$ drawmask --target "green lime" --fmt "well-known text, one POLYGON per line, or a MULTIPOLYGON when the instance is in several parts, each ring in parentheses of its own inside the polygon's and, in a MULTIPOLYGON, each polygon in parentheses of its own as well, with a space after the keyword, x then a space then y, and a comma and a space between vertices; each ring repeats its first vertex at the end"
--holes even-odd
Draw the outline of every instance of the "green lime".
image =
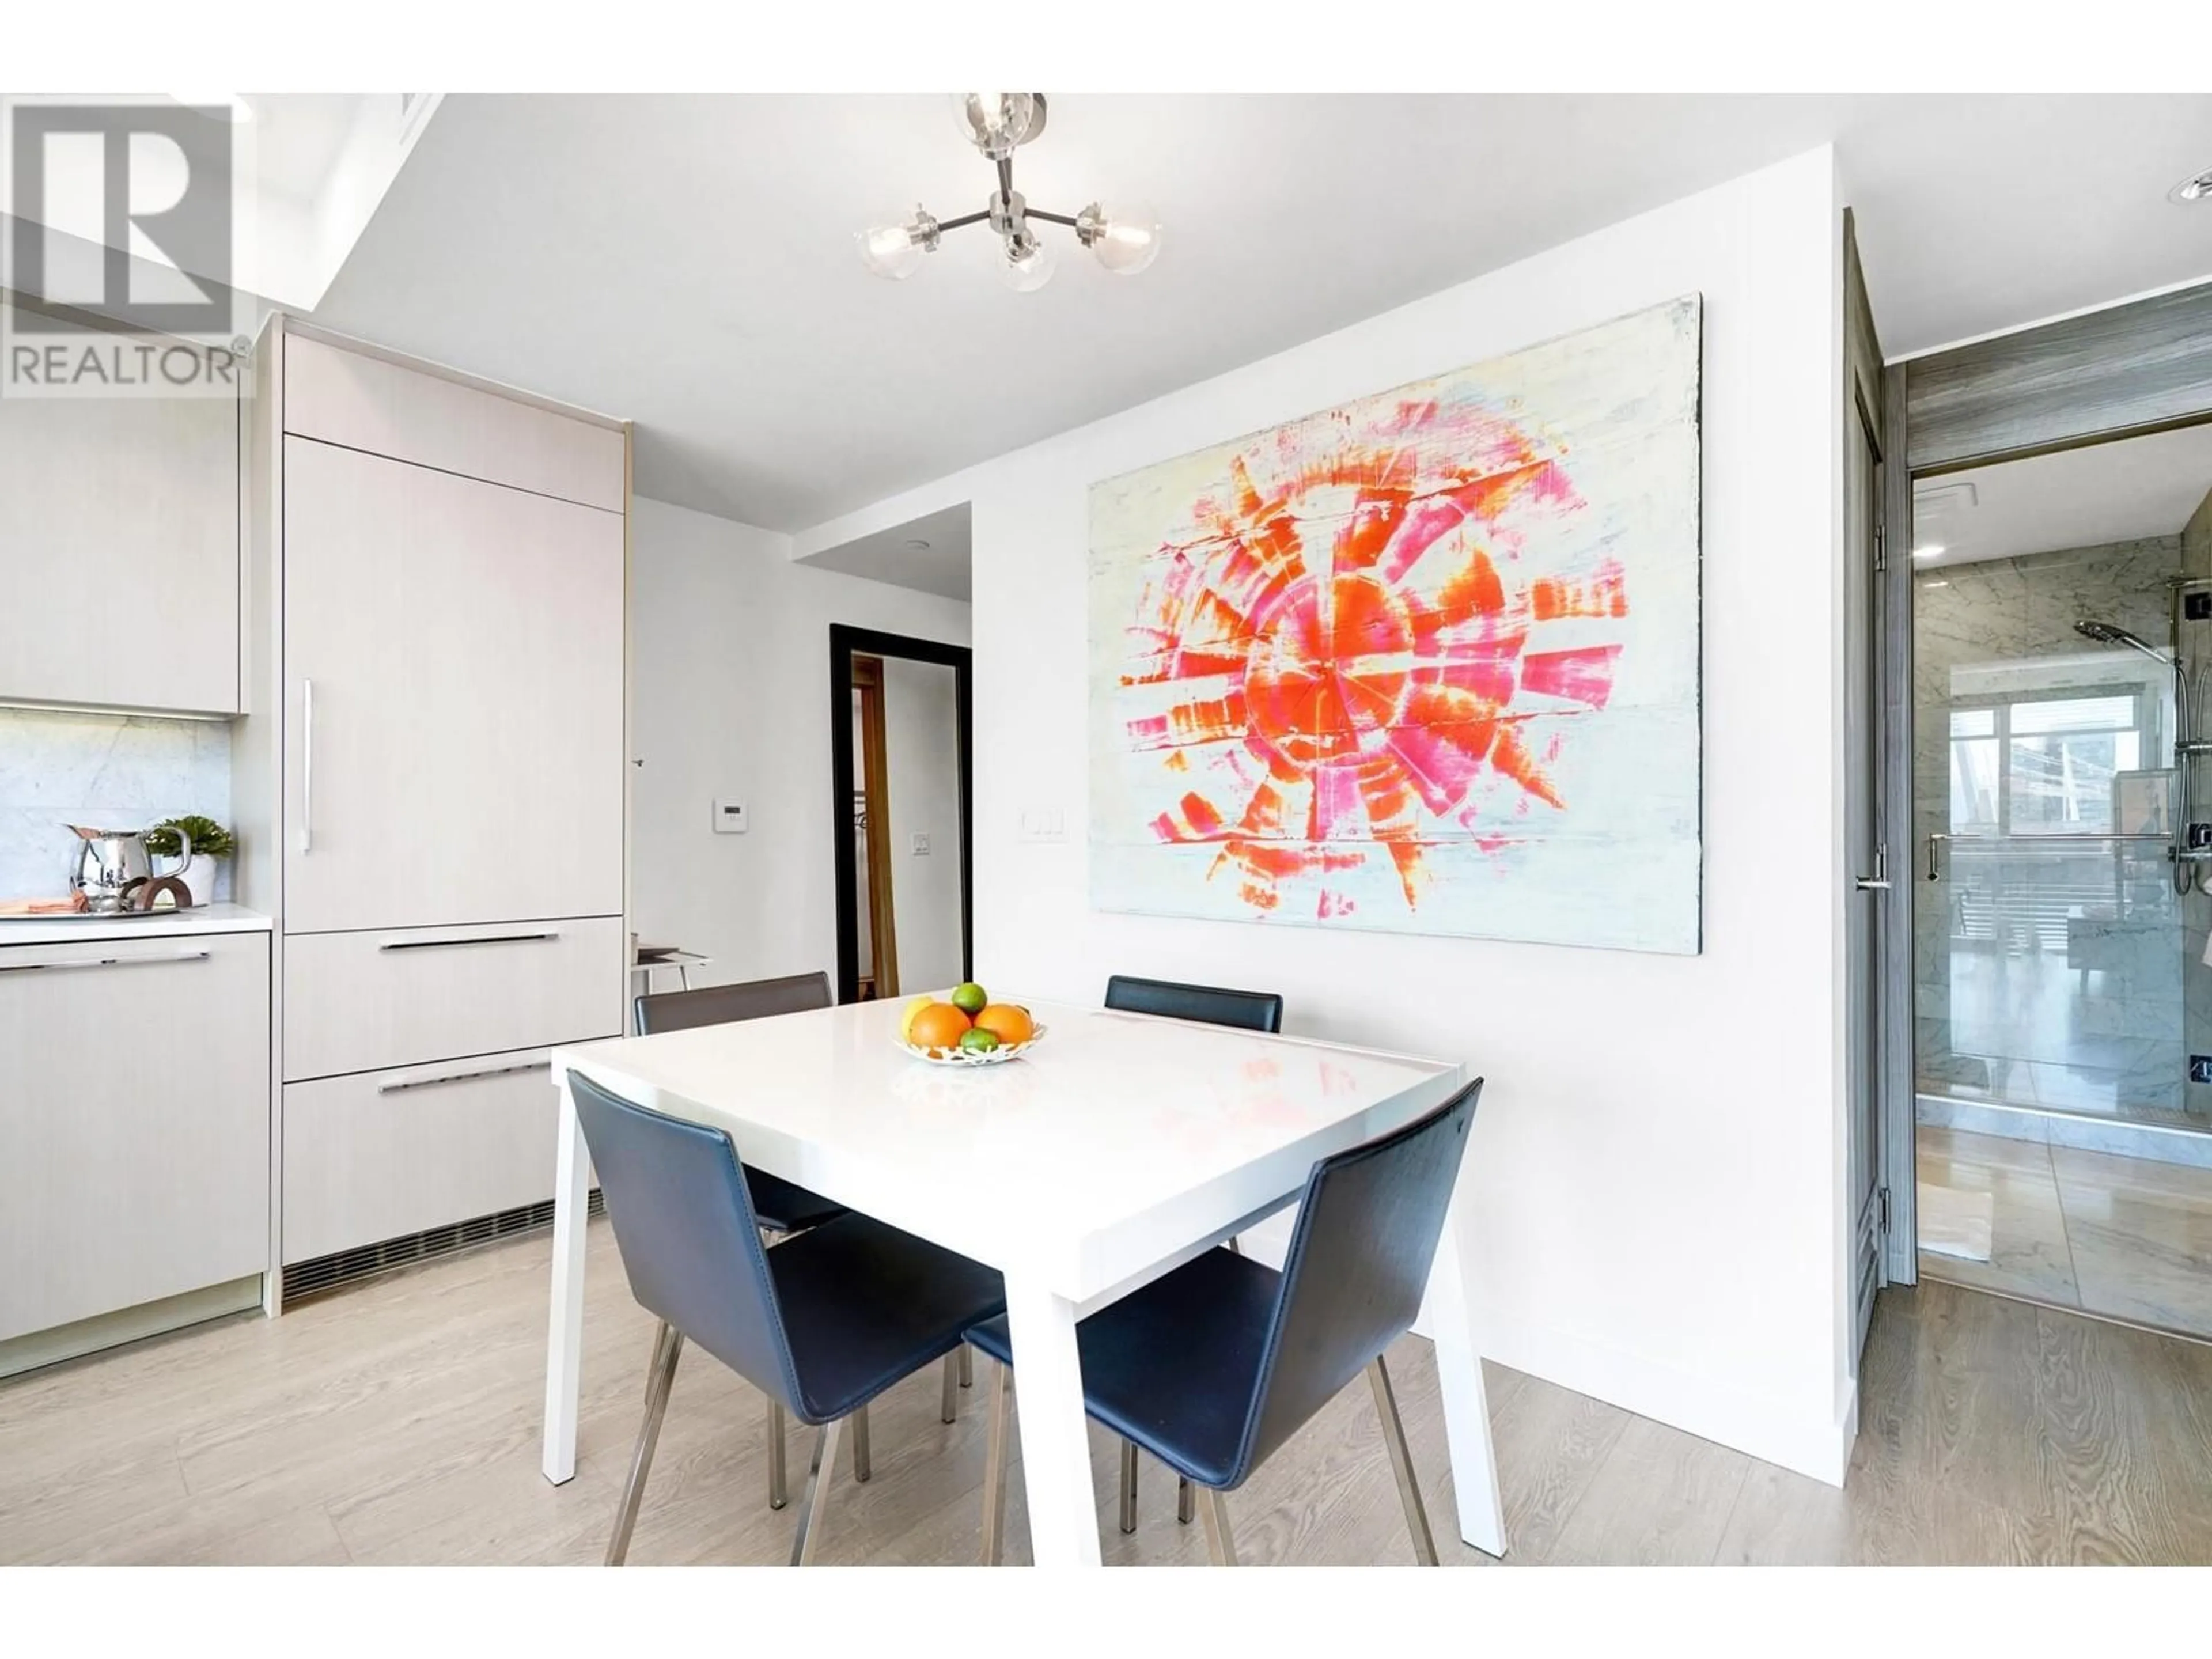
POLYGON ((972 1018, 988 1005, 988 997, 983 987, 973 982, 966 982, 953 989, 947 999, 956 1008, 972 1018))
POLYGON ((979 1052, 991 1052, 1001 1047, 1000 1039, 993 1031, 979 1027, 971 1029, 961 1036, 959 1045, 963 1049, 979 1052))

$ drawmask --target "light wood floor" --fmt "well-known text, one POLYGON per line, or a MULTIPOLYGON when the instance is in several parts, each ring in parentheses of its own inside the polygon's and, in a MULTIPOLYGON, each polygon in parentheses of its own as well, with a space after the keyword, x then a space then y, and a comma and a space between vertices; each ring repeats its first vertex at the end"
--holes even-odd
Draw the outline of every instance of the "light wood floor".
POLYGON ((1926 1126, 1917 1133, 1918 1177, 1923 1191, 1932 1185, 1988 1196, 1993 1223, 1990 1260, 1979 1261, 1923 1250, 1922 1275, 2205 1337, 2212 1337, 2212 1170, 1926 1126))
MULTIPOLYGON (((604 1223, 593 1225, 579 1476, 556 1489, 538 1474, 548 1244, 526 1238, 313 1304, 275 1322, 245 1317, 0 1384, 0 1563, 589 1563, 599 1559, 641 1406, 651 1323, 630 1302, 604 1223)), ((2212 1561, 2212 1350, 1941 1285, 1885 1293, 1869 1344, 1858 1454, 1842 1492, 1522 1374, 1489 1373, 1513 1557, 1519 1563, 2212 1561)), ((635 1563, 773 1563, 787 1556, 792 1517, 764 1506, 764 1409, 758 1395, 695 1350, 686 1353, 631 1555, 635 1563)), ((958 1423, 939 1425, 934 1371, 896 1388, 875 1408, 873 1480, 861 1487, 841 1468, 828 1504, 823 1556, 827 1562, 961 1563, 976 1550, 984 1420, 981 1389, 964 1394, 958 1423)), ((1354 1386, 1229 1500, 1247 1563, 1404 1563, 1409 1547, 1366 1389, 1354 1386)), ((1172 1478, 1147 1462, 1138 1533, 1126 1538, 1114 1526, 1113 1443, 1093 1431, 1101 1534, 1109 1563, 1197 1564, 1206 1558, 1201 1528, 1174 1522, 1172 1478)), ((1391 1356, 1415 1457, 1447 1561, 1486 1561, 1449 1538, 1452 1506, 1433 1368, 1426 1344, 1409 1337, 1391 1356)), ((1010 1495, 1009 1559, 1028 1558, 1019 1479, 1010 1495)), ((793 1430, 790 1443, 795 1497, 812 1431, 793 1430)))

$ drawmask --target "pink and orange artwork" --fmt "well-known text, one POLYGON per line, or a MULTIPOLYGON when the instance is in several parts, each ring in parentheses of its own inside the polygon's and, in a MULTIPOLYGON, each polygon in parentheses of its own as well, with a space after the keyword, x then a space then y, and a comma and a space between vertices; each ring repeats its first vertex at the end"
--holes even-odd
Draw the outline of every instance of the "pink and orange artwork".
POLYGON ((1358 401, 1097 484, 1091 490, 1091 876, 1094 903, 1109 910, 1696 952, 1700 941, 1699 475, 1700 300, 1690 296, 1489 362, 1358 401))

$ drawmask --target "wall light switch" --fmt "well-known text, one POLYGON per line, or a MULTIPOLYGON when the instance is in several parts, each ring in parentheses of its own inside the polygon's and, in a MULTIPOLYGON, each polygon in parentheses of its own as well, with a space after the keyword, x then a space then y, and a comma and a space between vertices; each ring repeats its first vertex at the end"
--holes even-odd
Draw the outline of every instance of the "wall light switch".
POLYGON ((715 833, 741 834, 748 830, 747 808, 741 803, 718 798, 713 803, 712 829, 715 833))
POLYGON ((1054 843, 1063 842, 1066 837, 1064 810, 1059 808, 1031 806, 1021 809, 1019 840, 1026 843, 1054 843))
POLYGON ((916 832, 911 836, 911 854, 915 856, 928 856, 931 851, 930 836, 926 833, 916 832))

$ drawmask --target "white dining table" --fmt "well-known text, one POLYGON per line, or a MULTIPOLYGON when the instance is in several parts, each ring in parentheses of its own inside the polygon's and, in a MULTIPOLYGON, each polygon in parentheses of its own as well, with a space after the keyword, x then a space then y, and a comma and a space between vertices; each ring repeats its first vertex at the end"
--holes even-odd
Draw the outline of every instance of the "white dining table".
MULTIPOLYGON (((1040 1565, 1098 1565, 1102 1553, 1075 1334, 1079 1321, 1294 1200, 1316 1160, 1398 1127, 1448 1099, 1465 1080, 1459 1063, 1097 1009, 1031 1003, 1046 1035, 1020 1058, 988 1068, 930 1065, 897 1046, 898 1004, 877 1002, 555 1048, 550 1070, 561 1094, 543 1468, 548 1480, 566 1482, 575 1472, 589 1161, 566 1079, 572 1069, 641 1105, 727 1132, 743 1161, 997 1269, 1004 1275, 1017 1382, 1015 1397, 1034 1559, 1040 1565)), ((1455 1198, 1432 1269, 1424 1320, 1434 1342, 1462 1539, 1495 1556, 1506 1544, 1469 1287, 1469 1230, 1455 1198)))

